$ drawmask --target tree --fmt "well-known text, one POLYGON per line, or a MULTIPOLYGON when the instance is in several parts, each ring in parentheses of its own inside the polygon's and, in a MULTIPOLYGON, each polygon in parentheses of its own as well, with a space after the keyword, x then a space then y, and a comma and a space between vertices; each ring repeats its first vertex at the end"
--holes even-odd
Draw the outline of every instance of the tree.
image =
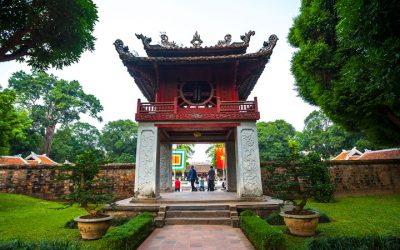
POLYGON ((279 158, 290 155, 290 151, 288 141, 294 138, 296 134, 294 127, 290 124, 283 120, 277 120, 273 122, 259 122, 256 124, 258 135, 259 144, 260 160, 263 161, 273 161, 279 158))
POLYGON ((0 2, 0 62, 3 62, 12 60, 25 61, 31 66, 35 68, 45 69, 50 66, 60 68, 71 64, 78 61, 81 54, 86 50, 93 51, 95 38, 92 34, 95 23, 98 19, 96 5, 90 0, 59 0, 55 1, 35 0, 31 1, 21 0, 5 0, 0 2))
POLYGON ((55 161, 59 162, 63 162, 67 160, 71 162, 75 162, 77 155, 81 154, 87 151, 100 148, 100 133, 97 128, 87 123, 78 122, 70 126, 68 126, 61 129, 58 129, 53 138, 53 144, 52 157, 55 161))
POLYGON ((305 126, 300 140, 301 148, 306 151, 313 151, 323 156, 323 158, 328 159, 339 154, 344 149, 349 149, 356 146, 360 149, 376 149, 379 147, 369 141, 364 134, 360 132, 356 133, 347 131, 340 126, 334 123, 321 111, 314 111, 308 115, 304 122, 305 126))
POLYGON ((400 83, 400 15, 399 17, 400 6, 396 0, 358 0, 354 1, 346 0, 303 0, 301 8, 301 13, 295 20, 289 34, 289 41, 291 45, 299 49, 295 54, 292 60, 292 71, 295 77, 297 90, 302 98, 309 103, 318 106, 336 123, 351 131, 364 131, 370 139, 382 145, 393 146, 400 144, 400 83))
POLYGON ((82 87, 78 81, 72 81, 60 80, 53 75, 49 75, 44 72, 34 71, 30 75, 22 71, 13 73, 9 81, 9 88, 13 90, 17 93, 17 104, 29 111, 35 130, 44 132, 44 153, 50 156, 52 141, 57 124, 61 124, 65 126, 80 119, 81 114, 87 113, 92 117, 96 118, 100 121, 102 120, 98 113, 104 110, 98 99, 94 95, 87 94, 83 91, 82 87))
POLYGON ((18 112, 14 107, 14 102, 16 98, 15 93, 11 91, 1 91, 0 87, 0 155, 8 155, 11 150, 11 141, 14 139, 19 139, 23 140, 26 139, 25 129, 30 126, 31 122, 25 112, 18 112))
POLYGON ((101 141, 101 145, 106 151, 107 161, 114 162, 135 162, 136 156, 137 137, 138 125, 134 122, 130 120, 118 120, 116 121, 112 121, 106 124, 102 130, 101 141))

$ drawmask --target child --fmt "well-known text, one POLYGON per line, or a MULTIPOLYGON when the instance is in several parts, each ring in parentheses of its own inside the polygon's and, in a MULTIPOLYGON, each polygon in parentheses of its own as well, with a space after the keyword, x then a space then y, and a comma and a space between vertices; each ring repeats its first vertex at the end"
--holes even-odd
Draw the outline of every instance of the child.
POLYGON ((179 179, 177 178, 176 177, 175 184, 175 192, 180 192, 180 184, 181 184, 179 179))
POLYGON ((201 177, 199 182, 200 184, 200 191, 205 191, 204 188, 204 179, 205 178, 201 177))

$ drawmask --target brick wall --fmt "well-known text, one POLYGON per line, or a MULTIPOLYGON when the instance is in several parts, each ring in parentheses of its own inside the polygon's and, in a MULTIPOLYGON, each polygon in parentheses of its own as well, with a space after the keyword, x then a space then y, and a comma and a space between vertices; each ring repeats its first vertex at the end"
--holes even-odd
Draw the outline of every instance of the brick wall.
MULTIPOLYGON (((383 194, 400 193, 400 160, 372 160, 364 161, 359 160, 355 161, 329 161, 332 181, 336 189, 335 196, 362 195, 383 194)), ((268 195, 268 189, 266 185, 266 181, 268 178, 269 173, 265 167, 269 163, 262 163, 261 173, 264 193, 268 195)))
POLYGON ((330 169, 332 180, 336 189, 335 195, 339 196, 354 195, 383 194, 400 193, 400 160, 372 160, 364 161, 358 160, 356 161, 331 161, 329 164, 331 165, 330 169))
MULTIPOLYGON (((24 194, 36 197, 53 200, 58 199, 63 195, 69 192, 71 185, 69 182, 54 182, 58 173, 54 166, 48 165, 0 165, 0 192, 9 193, 24 194)), ((120 199, 133 196, 134 192, 134 182, 135 174, 134 164, 109 164, 101 167, 100 174, 108 177, 112 179, 114 183, 114 192, 120 199)))

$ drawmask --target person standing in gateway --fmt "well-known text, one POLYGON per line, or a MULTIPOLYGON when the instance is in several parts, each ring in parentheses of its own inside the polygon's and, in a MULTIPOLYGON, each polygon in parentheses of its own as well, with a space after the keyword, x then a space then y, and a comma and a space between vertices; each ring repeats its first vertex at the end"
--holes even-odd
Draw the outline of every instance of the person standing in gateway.
POLYGON ((192 191, 197 191, 197 190, 194 185, 195 182, 197 178, 197 174, 196 170, 195 170, 193 165, 192 165, 190 170, 189 173, 189 178, 191 182, 191 185, 192 191))
POLYGON ((215 176, 215 172, 212 165, 211 167, 210 165, 210 168, 208 172, 208 186, 210 191, 214 191, 214 186, 215 176))

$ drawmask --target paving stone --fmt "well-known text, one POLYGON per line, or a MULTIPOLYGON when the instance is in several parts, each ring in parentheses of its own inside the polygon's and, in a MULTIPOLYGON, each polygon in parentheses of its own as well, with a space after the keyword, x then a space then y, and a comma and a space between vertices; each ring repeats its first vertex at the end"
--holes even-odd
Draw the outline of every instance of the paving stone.
POLYGON ((198 249, 207 250, 216 250, 227 249, 232 250, 236 249, 245 250, 254 250, 254 248, 244 235, 240 229, 221 225, 170 225, 162 228, 158 228, 139 246, 138 250, 167 250, 171 249, 176 250, 198 249))

